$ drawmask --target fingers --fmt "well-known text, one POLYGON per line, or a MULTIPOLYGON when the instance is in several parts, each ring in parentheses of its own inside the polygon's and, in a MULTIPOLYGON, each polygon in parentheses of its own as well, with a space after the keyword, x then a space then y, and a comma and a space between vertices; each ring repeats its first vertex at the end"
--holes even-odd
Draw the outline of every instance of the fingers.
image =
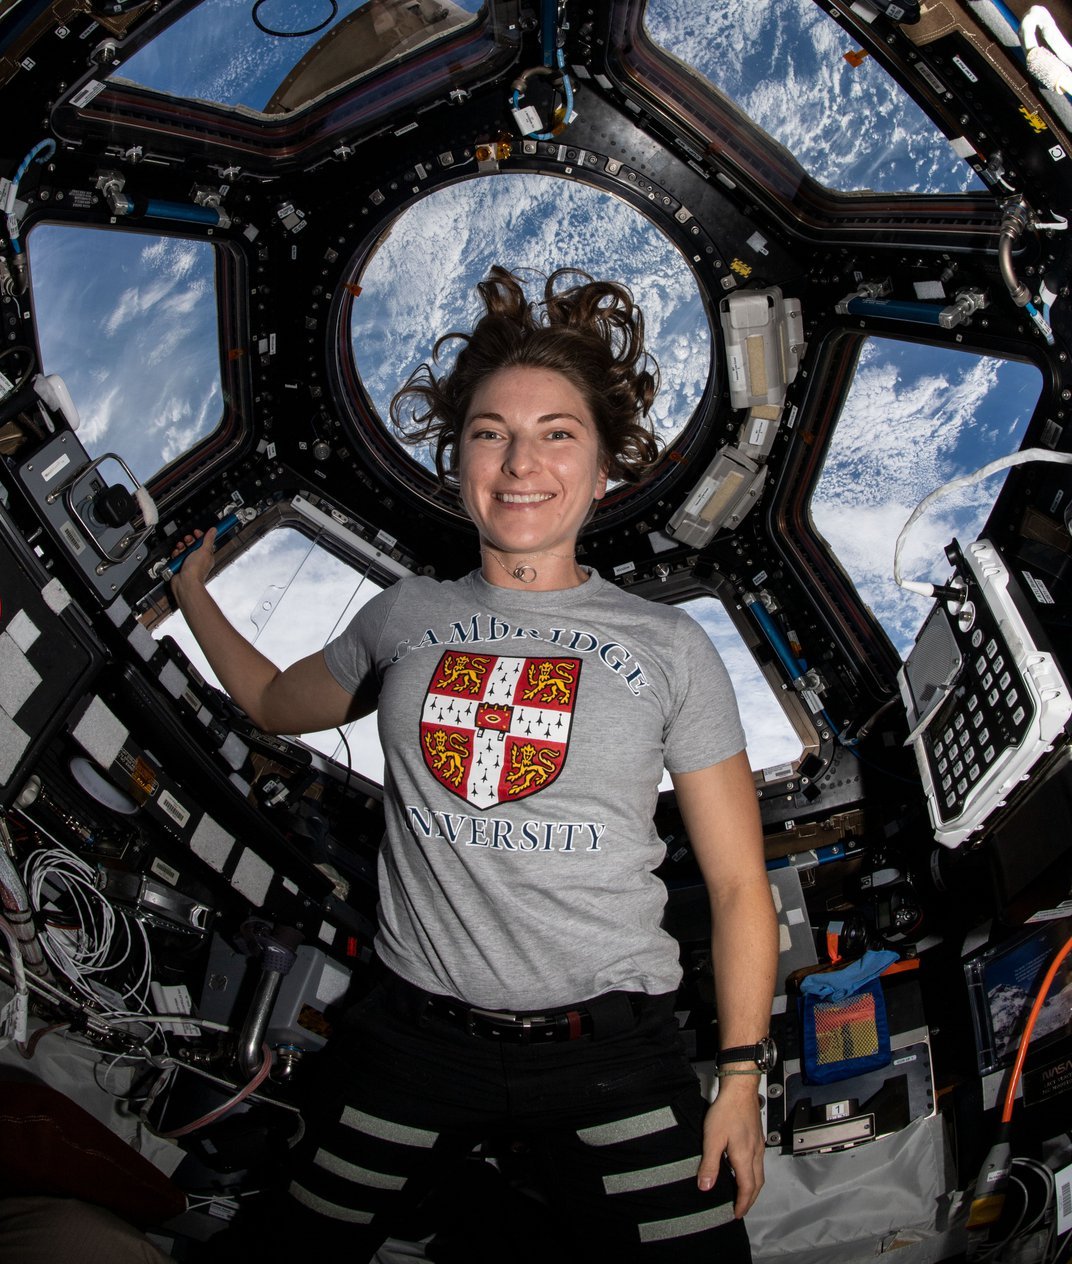
POLYGON ((213 526, 206 533, 199 530, 185 536, 177 542, 172 552, 172 558, 183 557, 182 567, 172 576, 173 591, 177 593, 182 591, 183 586, 206 582, 212 569, 216 530, 213 526), (202 546, 190 552, 191 547, 198 545, 202 546))
POLYGON ((171 557, 176 557, 182 554, 200 539, 202 538, 204 533, 199 529, 195 529, 193 533, 189 533, 179 539, 174 545, 171 553, 171 557))
POLYGON ((753 1123, 750 1112, 722 1112, 711 1106, 705 1121, 703 1153, 697 1175, 698 1188, 702 1191, 709 1191, 715 1184, 723 1161, 727 1161, 736 1179, 737 1192, 734 1204, 734 1216, 742 1218, 754 1204, 764 1183, 763 1166, 763 1138, 758 1129, 758 1119, 753 1123))
POLYGON ((734 1203, 734 1216, 742 1218, 754 1204, 764 1183, 762 1153, 757 1154, 747 1149, 742 1157, 735 1161, 724 1150, 712 1151, 705 1145, 704 1154, 698 1173, 698 1186, 701 1191, 707 1191, 714 1187, 723 1161, 728 1163, 735 1177, 737 1194, 734 1203))
POLYGON ((721 1121, 721 1114, 712 1107, 708 1110, 704 1125, 703 1151, 697 1175, 698 1188, 705 1192, 713 1188, 717 1180, 723 1158, 729 1142, 728 1134, 721 1121))
POLYGON ((764 1183, 762 1155, 757 1155, 751 1161, 733 1167, 737 1185, 737 1196, 734 1203, 734 1216, 741 1219, 754 1204, 764 1183))
POLYGON ((723 1155, 722 1151, 712 1152, 705 1143, 703 1157, 698 1172, 697 1181, 699 1189, 704 1192, 713 1188, 718 1176, 723 1155))

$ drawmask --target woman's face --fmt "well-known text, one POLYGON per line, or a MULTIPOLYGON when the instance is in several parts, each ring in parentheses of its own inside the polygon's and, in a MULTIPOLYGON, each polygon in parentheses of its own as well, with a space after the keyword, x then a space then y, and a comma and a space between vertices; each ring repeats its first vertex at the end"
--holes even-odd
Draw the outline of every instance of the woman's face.
POLYGON ((507 367, 487 377, 474 392, 459 441, 458 468, 462 500, 484 543, 508 555, 548 553, 573 557, 577 536, 594 503, 605 495, 607 475, 595 422, 582 393, 563 374, 537 367, 507 367))

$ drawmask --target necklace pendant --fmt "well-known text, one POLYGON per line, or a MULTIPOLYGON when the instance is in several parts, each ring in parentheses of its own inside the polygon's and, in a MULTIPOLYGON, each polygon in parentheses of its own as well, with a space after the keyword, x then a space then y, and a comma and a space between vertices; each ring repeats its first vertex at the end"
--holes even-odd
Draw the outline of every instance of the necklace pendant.
POLYGON ((520 582, 527 583, 531 583, 537 578, 537 573, 534 567, 528 564, 521 564, 513 569, 512 574, 514 578, 520 582))

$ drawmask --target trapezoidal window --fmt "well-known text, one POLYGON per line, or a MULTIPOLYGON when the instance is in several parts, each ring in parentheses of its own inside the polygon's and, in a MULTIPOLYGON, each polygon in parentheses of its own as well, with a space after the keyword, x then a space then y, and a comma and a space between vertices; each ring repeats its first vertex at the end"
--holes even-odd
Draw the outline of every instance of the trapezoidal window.
POLYGON ((803 752, 801 736, 794 728, 777 695, 761 672, 757 662, 720 600, 713 596, 697 596, 678 603, 702 626, 722 658, 733 684, 745 733, 749 763, 754 771, 763 773, 767 781, 791 775, 803 752))
MULTIPOLYGON (((1020 447, 1042 389, 1041 373, 1032 365, 953 349, 871 336, 863 344, 852 383, 810 501, 811 519, 903 659, 933 603, 899 588, 893 581, 893 543, 917 503, 934 489, 1020 447)), ((943 549, 955 536, 964 546, 978 538, 1007 475, 1001 473, 939 500, 915 523, 902 551, 902 578, 943 583, 950 573, 943 549)))
MULTIPOLYGON (((382 589, 358 569, 339 559, 293 527, 278 527, 265 535, 209 581, 209 589, 231 624, 282 670, 319 649, 343 631, 358 610, 382 589)), ((345 744, 336 729, 301 735, 310 745, 378 784, 383 781, 383 760, 374 713, 344 726, 345 744)), ((219 683, 180 611, 155 624, 153 636, 171 636, 206 680, 219 688, 219 683)))
POLYGON ((112 81, 125 82, 182 99, 199 100, 243 110, 276 115, 297 110, 346 83, 350 83, 470 24, 483 0, 349 0, 273 0, 203 0, 122 63, 112 81))
POLYGON ((28 234, 28 252, 36 330, 44 373, 61 375, 80 414, 79 439, 92 458, 111 452, 123 458, 143 483, 196 446, 218 427, 223 415, 216 289, 216 255, 212 244, 179 237, 41 223, 28 234))
POLYGON ((852 37, 816 4, 800 0, 728 0, 716 5, 698 5, 692 0, 647 0, 643 21, 651 40, 716 86, 772 138, 784 146, 816 181, 838 191, 949 193, 984 188, 969 167, 955 154, 949 141, 884 68, 854 45, 852 37))

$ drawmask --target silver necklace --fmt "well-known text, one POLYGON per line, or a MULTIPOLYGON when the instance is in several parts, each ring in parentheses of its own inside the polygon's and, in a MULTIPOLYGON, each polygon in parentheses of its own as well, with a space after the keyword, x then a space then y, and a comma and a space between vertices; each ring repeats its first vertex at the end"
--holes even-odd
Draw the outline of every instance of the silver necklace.
MULTIPOLYGON (((489 548, 488 551, 506 573, 520 582, 527 584, 533 583, 537 579, 538 575, 536 568, 532 565, 527 563, 520 563, 513 568, 509 567, 495 551, 489 548)), ((538 556, 548 556, 562 560, 570 560, 575 561, 575 555, 561 555, 552 553, 548 551, 541 551, 538 556)))

